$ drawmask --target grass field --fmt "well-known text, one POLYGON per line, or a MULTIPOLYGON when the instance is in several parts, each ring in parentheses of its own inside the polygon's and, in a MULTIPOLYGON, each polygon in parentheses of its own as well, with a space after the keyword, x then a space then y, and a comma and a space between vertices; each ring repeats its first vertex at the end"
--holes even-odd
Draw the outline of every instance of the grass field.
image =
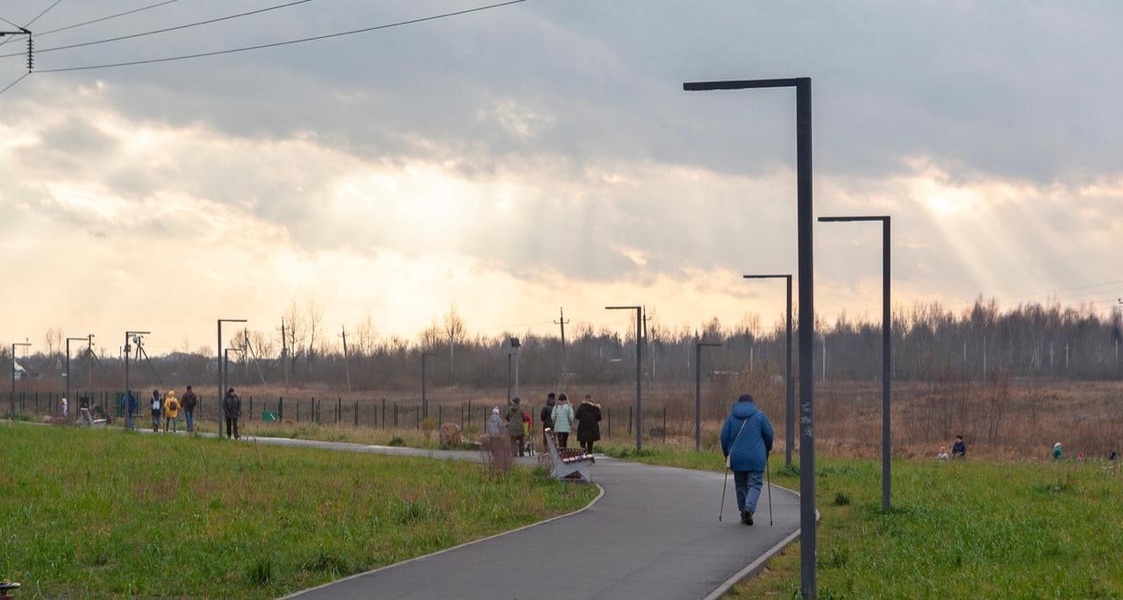
MULTIPOLYGON (((881 462, 864 459, 817 459, 817 507, 822 516, 817 535, 817 585, 820 599, 977 598, 1047 598, 1070 599, 1123 598, 1123 574, 1118 557, 1123 556, 1123 532, 1120 528, 1119 509, 1123 496, 1123 480, 1117 464, 1104 461, 1020 462, 895 460, 892 471, 892 505, 889 513, 881 512, 881 462)), ((730 598, 798 598, 800 586, 800 545, 793 544, 757 578, 741 583, 730 598)), ((656 447, 638 454, 621 447, 609 448, 610 453, 645 462, 721 471, 723 463, 718 453, 695 453, 682 449, 656 447)), ((773 457, 772 482, 794 490, 799 489, 798 471, 786 472, 777 457, 773 457)))
POLYGON ((110 430, 0 423, 0 578, 22 582, 21 597, 157 597, 270 598, 514 528, 585 506, 597 493, 596 487, 565 485, 528 469, 515 469, 500 478, 473 463, 290 448, 169 435, 142 435, 110 430))

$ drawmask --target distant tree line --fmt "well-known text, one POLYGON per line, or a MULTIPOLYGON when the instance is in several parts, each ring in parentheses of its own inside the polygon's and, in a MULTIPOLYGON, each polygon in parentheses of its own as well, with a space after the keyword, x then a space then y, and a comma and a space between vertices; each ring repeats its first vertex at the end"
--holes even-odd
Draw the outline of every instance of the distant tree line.
MULTIPOLYGON (((349 331, 325 335, 321 312, 314 306, 299 312, 294 304, 277 332, 238 330, 227 340, 228 380, 232 385, 327 386, 336 390, 415 389, 419 384, 423 354, 429 386, 505 387, 516 368, 522 385, 599 384, 626 383, 635 379, 635 336, 579 324, 568 329, 564 346, 560 336, 508 332, 495 336, 472 336, 454 307, 414 339, 378 337, 370 319, 349 331), (517 359, 510 340, 518 337, 517 359)), ((894 380, 937 380, 951 376, 981 380, 991 375, 1092 380, 1123 379, 1121 318, 1119 308, 1104 317, 1095 308, 1029 303, 1000 311, 996 301, 979 299, 968 309, 958 313, 932 301, 894 310, 892 328, 894 380)), ((702 341, 722 344, 701 351, 701 372, 708 376, 760 370, 781 376, 784 369, 785 323, 762 327, 758 316, 752 316, 729 328, 715 318, 697 328, 668 328, 652 319, 642 337, 643 375, 648 382, 689 382, 695 380, 696 343, 702 341)), ((852 320, 842 314, 833 324, 819 323, 813 352, 816 380, 875 380, 881 373, 881 320, 852 320)), ((150 357, 131 349, 131 384, 133 388, 193 384, 205 390, 216 381, 217 360, 210 348, 150 357)), ((70 360, 74 388, 121 389, 124 385, 124 357, 87 352, 84 345, 70 360)), ((58 389, 66 366, 60 331, 52 328, 45 336, 47 350, 16 357, 29 374, 28 389, 58 389)), ((9 347, 2 349, 10 370, 12 363, 9 347)))

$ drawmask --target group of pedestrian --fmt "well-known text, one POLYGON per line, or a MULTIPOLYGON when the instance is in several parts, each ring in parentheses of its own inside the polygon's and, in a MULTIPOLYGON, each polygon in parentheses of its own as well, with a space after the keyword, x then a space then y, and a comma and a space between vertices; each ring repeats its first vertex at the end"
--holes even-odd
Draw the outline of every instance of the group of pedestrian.
POLYGON ((575 432, 578 443, 584 452, 592 455, 595 442, 601 440, 599 423, 602 419, 601 406, 593 402, 591 394, 587 394, 575 410, 570 403, 566 393, 556 394, 552 392, 547 395, 546 403, 540 414, 540 421, 542 425, 544 448, 547 444, 547 429, 554 431, 559 448, 567 448, 570 435, 575 432))
MULTIPOLYGON (((159 432, 162 428, 164 432, 177 432, 181 413, 184 418, 187 432, 194 433, 195 429, 194 413, 198 403, 198 399, 191 386, 187 386, 182 398, 178 398, 174 390, 170 390, 162 395, 158 388, 154 389, 149 399, 149 406, 152 431, 159 432)), ((121 399, 121 409, 125 416, 125 428, 129 430, 135 430, 134 416, 138 411, 138 400, 132 390, 127 390, 121 399)))
MULTIPOLYGON (((554 433, 559 448, 567 448, 570 434, 576 432, 577 441, 588 454, 593 452, 594 443, 600 439, 600 422, 602 418, 601 406, 593 402, 591 395, 587 394, 576 410, 570 404, 567 394, 550 392, 539 414, 542 431, 543 448, 547 447, 548 430, 554 433)), ((502 411, 495 406, 486 426, 487 435, 493 442, 505 433, 509 440, 511 453, 517 457, 533 453, 533 443, 531 439, 532 415, 522 407, 521 398, 515 396, 502 411)))

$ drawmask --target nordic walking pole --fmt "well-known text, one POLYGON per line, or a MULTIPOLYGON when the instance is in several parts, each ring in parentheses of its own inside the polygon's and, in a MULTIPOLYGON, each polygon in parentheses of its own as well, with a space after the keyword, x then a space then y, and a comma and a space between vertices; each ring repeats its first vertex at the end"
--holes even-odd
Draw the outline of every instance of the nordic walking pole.
POLYGON ((721 503, 721 507, 719 510, 719 522, 721 522, 724 505, 724 501, 726 493, 729 471, 728 466, 725 472, 725 478, 723 484, 723 490, 721 503))
POLYGON ((766 453, 766 471, 768 494, 769 515, 770 519, 770 526, 774 525, 773 524, 773 517, 772 506, 771 493, 770 470, 770 465, 769 458, 766 453))

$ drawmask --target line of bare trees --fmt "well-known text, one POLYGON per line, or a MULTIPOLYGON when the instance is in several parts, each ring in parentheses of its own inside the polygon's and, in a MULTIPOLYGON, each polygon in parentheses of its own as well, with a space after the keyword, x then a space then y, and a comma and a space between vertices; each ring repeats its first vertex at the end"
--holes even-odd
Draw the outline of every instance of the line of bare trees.
MULTIPOLYGON (((422 353, 428 353, 428 383, 434 386, 502 387, 507 385, 511 337, 520 337, 519 378, 527 385, 552 385, 565 381, 605 384, 633 381, 635 372, 635 337, 577 322, 570 328, 563 352, 561 337, 511 331, 493 336, 472 335, 455 306, 413 339, 379 336, 372 318, 330 334, 323 322, 323 310, 312 301, 301 308, 293 301, 275 331, 244 329, 233 332, 226 345, 230 349, 229 380, 240 385, 262 383, 298 387, 327 385, 335 389, 411 389, 419 384, 422 353)), ((931 381, 953 372, 963 378, 980 380, 998 372, 1011 377, 1054 377, 1087 380, 1123 379, 1121 315, 1117 308, 1105 317, 1092 308, 1030 303, 1003 310, 993 301, 979 300, 959 314, 931 301, 893 311, 893 379, 931 381)), ((669 327, 652 320, 643 343, 643 375, 651 382, 693 381, 696 342, 722 342, 723 346, 702 352, 701 372, 708 374, 762 370, 782 374, 786 336, 782 320, 763 328, 759 316, 748 315, 729 328, 715 318, 697 327, 669 327)), ((833 324, 819 323, 814 356, 816 379, 871 381, 880 377, 881 322, 850 319, 843 314, 833 324)), ((214 380, 215 360, 207 347, 195 352, 175 352, 135 366, 132 377, 150 384, 179 385, 189 381, 206 382, 214 380)), ((61 331, 53 328, 44 335, 45 349, 18 360, 39 379, 57 382, 63 365, 61 331)), ((91 385, 114 389, 124 384, 120 356, 74 356, 72 369, 100 381, 91 385)))

